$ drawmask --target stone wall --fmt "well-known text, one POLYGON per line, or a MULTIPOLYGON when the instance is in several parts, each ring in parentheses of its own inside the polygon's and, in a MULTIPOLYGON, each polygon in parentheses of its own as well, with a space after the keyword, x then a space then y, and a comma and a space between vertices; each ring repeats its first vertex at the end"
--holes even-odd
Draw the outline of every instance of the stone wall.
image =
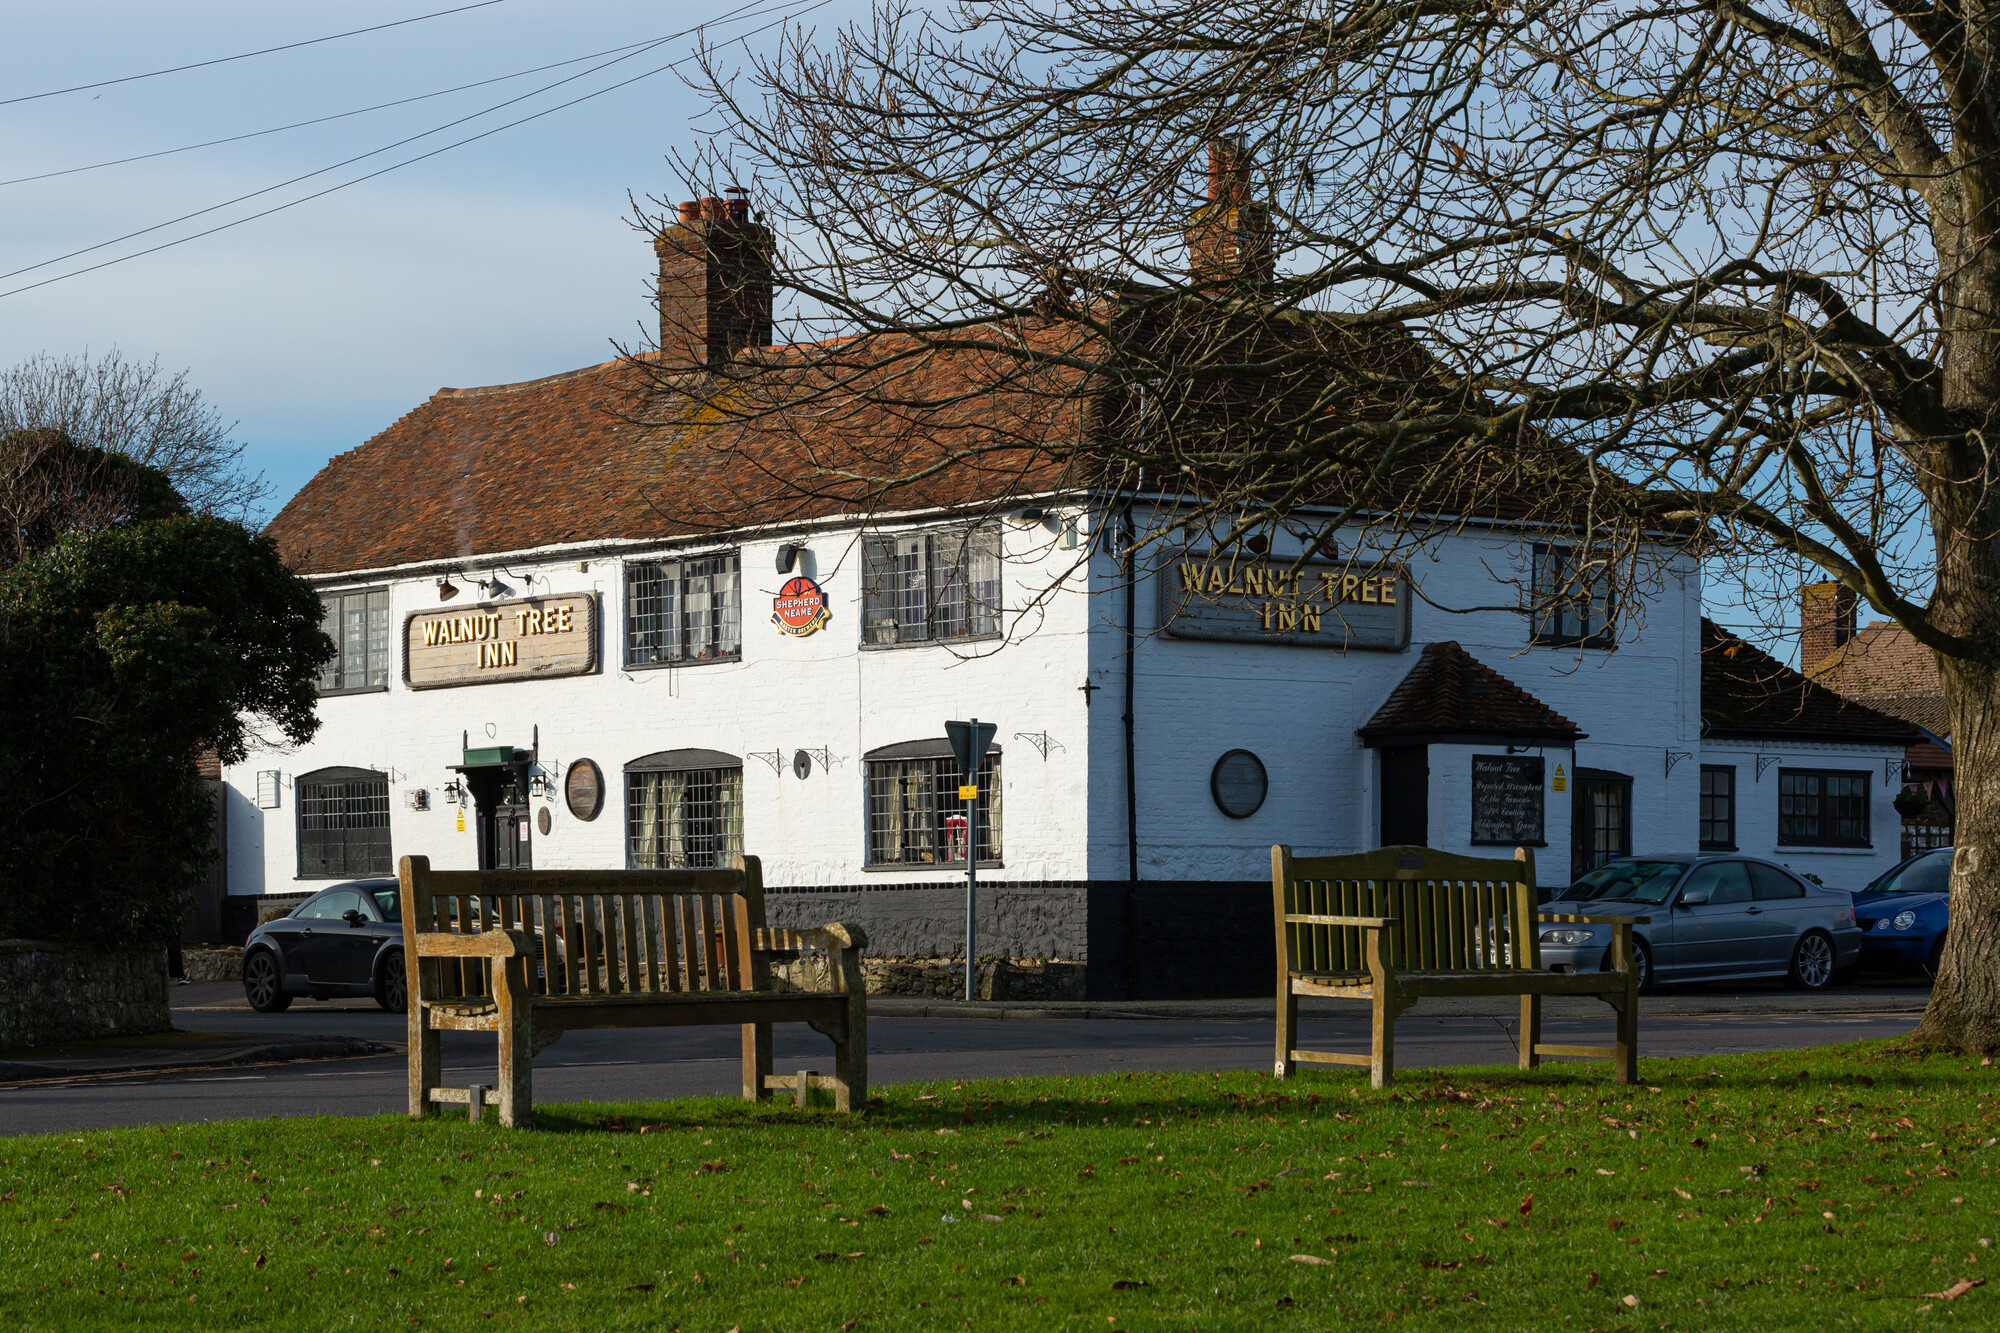
MULTIPOLYGON (((1085 969, 1081 963, 1059 960, 986 958, 980 962, 977 977, 977 998, 984 1000, 1080 1000, 1085 998, 1085 969)), ((961 957, 904 958, 863 956, 864 985, 868 994, 910 996, 950 1000, 964 998, 964 969, 961 957)), ((795 960, 774 964, 771 974, 779 990, 830 991, 829 960, 824 954, 807 954, 795 960)))
POLYGON ((190 982, 236 981, 242 978, 243 948, 234 946, 209 948, 187 947, 183 948, 183 968, 185 979, 190 982))
POLYGON ((0 1050, 27 1048, 101 1037, 149 1035, 173 1030, 167 996, 165 950, 117 951, 83 949, 36 941, 0 940, 0 1050))

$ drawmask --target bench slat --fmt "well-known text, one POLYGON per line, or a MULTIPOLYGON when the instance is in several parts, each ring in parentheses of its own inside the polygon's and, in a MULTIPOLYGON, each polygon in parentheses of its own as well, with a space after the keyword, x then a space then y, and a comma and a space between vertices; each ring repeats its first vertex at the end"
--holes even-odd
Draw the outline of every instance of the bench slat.
POLYGON ((638 938, 635 927, 634 896, 630 894, 618 894, 627 984, 629 990, 636 992, 646 992, 650 990, 641 969, 641 957, 638 938))
POLYGON ((736 991, 748 989, 746 961, 744 950, 745 903, 741 895, 728 895, 719 904, 723 937, 722 953, 725 966, 725 985, 727 990, 736 991))
POLYGON ((494 872, 460 871, 432 871, 430 877, 434 890, 441 893, 463 893, 493 895, 575 895, 615 893, 732 893, 744 891, 745 873, 740 870, 634 870, 612 871, 570 870, 505 871, 505 883, 496 883, 494 872))

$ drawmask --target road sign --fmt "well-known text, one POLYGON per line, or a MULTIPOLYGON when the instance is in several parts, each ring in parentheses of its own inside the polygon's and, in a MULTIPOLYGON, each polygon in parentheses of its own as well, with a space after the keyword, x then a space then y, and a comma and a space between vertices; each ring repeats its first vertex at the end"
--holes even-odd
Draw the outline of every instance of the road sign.
POLYGON ((960 773, 965 779, 976 782, 980 760, 986 752, 997 730, 997 725, 989 723, 979 723, 975 721, 947 721, 945 725, 950 743, 958 762, 960 773))

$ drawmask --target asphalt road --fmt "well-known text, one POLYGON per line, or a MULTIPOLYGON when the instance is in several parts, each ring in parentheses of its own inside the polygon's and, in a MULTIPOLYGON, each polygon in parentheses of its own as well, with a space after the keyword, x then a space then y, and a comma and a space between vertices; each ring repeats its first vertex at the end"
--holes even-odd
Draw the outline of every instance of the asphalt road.
MULTIPOLYGON (((1141 1071, 1204 1071, 1269 1068, 1272 1030, 1269 1019, 1222 1017, 1010 1020, 877 1016, 870 1018, 871 1078, 877 1084, 944 1079, 1141 1071)), ((0 1134, 276 1116, 393 1114, 405 1108, 405 1063, 396 1056, 0 1086, 0 1134)), ((1908 1033, 1915 1025, 1922 991, 1871 988, 1841 993, 1820 1004, 1780 991, 1664 1002, 1641 1016, 1644 1055, 1695 1055, 1789 1048, 1908 1033)), ((534 1061, 537 1101, 624 1100, 734 1093, 738 1074, 738 1037, 734 1028, 570 1032, 534 1061)), ((246 1009, 235 986, 186 987, 177 993, 176 1020, 180 1028, 293 1036, 354 1036, 401 1043, 404 1020, 363 1002, 298 1003, 285 1015, 260 1015, 246 1009)), ((1420 1007, 1397 1022, 1398 1069, 1514 1061, 1514 1046, 1502 1013, 1426 1012, 1420 1007)), ((495 1083, 493 1038, 477 1034, 445 1033, 443 1048, 447 1084, 495 1083)), ((1329 1049, 1366 1050, 1366 1010, 1354 1005, 1351 1012, 1301 1017, 1301 1044, 1329 1049)), ((830 1044, 802 1025, 779 1025, 775 1037, 776 1069, 832 1071, 830 1044)), ((1578 1002, 1545 1018, 1545 1041, 1609 1041, 1610 1011, 1594 1002, 1578 1002)), ((1307 1078, 1333 1080, 1356 1077, 1348 1071, 1311 1072, 1307 1078)))

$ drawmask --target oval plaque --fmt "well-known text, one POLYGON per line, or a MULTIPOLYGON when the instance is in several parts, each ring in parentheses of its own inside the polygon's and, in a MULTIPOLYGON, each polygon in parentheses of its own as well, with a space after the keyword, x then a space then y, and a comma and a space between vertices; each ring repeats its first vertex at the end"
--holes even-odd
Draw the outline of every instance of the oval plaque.
POLYGON ((564 784, 565 803, 572 816, 583 822, 594 820, 602 810, 604 796, 604 787, 601 769, 593 760, 581 759, 572 763, 568 769, 564 784))
POLYGON ((1268 791, 1267 773, 1257 756, 1247 750, 1237 749, 1225 753, 1217 762, 1211 774, 1211 794, 1216 805, 1224 814, 1237 819, 1249 818, 1262 806, 1268 791))
POLYGON ((551 810, 545 805, 540 808, 537 813, 537 829, 543 835, 547 835, 551 832, 552 824, 551 810))

